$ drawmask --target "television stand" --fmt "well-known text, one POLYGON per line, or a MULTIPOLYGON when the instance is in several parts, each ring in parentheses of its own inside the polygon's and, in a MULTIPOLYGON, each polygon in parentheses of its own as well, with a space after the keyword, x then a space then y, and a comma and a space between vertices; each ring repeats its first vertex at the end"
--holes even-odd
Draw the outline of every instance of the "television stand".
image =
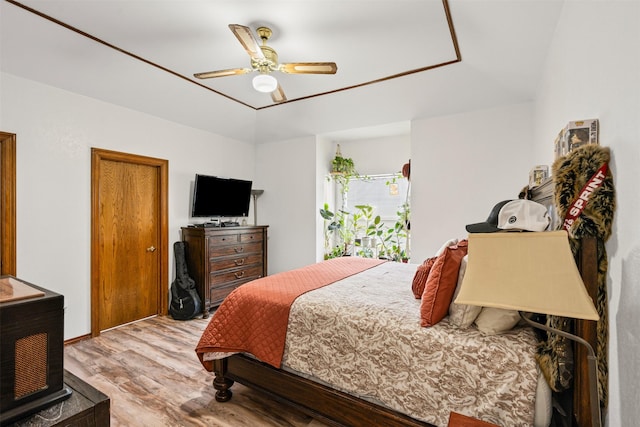
POLYGON ((235 227, 240 225, 238 222, 234 221, 225 221, 221 223, 222 228, 223 227, 235 227))

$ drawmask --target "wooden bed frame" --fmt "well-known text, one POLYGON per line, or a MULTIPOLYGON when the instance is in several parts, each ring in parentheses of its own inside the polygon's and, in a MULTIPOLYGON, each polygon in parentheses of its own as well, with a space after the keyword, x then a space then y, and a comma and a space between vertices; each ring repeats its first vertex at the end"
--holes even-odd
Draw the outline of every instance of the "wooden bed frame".
MULTIPOLYGON (((276 400, 287 404, 329 425, 361 427, 376 425, 392 427, 401 426, 424 427, 433 426, 380 406, 274 367, 242 354, 237 354, 226 358, 214 361, 214 377, 213 385, 216 390, 216 399, 219 403, 228 401, 232 395, 230 388, 236 381, 246 386, 260 390, 276 400)), ((588 366, 586 350, 580 344, 574 347, 574 379, 572 412, 573 416, 572 424, 581 427, 591 426, 588 366)), ((597 292, 597 250, 595 238, 583 239, 577 263, 588 292, 595 302, 597 292)), ((587 341, 596 349, 596 321, 575 320, 574 333, 587 341)), ((533 190, 533 199, 548 206, 553 197, 553 187, 550 180, 533 190)))

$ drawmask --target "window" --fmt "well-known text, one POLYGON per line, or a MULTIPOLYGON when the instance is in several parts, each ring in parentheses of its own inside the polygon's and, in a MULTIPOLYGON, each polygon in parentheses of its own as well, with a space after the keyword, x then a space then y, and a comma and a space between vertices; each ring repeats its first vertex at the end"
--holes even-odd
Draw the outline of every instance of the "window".
MULTIPOLYGON (((325 228, 325 254, 329 253, 331 257, 347 254, 368 257, 382 257, 396 261, 407 260, 409 252, 409 181, 399 174, 383 174, 370 176, 350 177, 346 187, 341 183, 334 180, 337 197, 342 200, 337 200, 336 206, 342 206, 335 213, 333 224, 339 224, 333 230, 325 228), (362 205, 368 208, 355 208, 362 205), (381 219, 376 222, 378 215, 381 219)), ((329 225, 325 220, 325 227, 329 225)))
POLYGON ((398 212, 402 210, 405 203, 408 203, 408 193, 409 183, 407 179, 397 174, 383 174, 377 175, 351 178, 345 195, 346 207, 342 208, 349 212, 354 211, 354 207, 360 205, 367 205, 372 206, 375 215, 380 215, 383 221, 394 223, 398 218, 398 212))

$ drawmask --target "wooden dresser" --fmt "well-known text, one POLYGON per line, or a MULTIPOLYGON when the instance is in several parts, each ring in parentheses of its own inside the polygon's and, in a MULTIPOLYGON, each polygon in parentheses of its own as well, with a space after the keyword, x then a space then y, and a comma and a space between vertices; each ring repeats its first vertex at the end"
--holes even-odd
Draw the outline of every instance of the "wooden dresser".
POLYGON ((267 275, 267 226, 241 226, 237 227, 182 227, 182 238, 185 243, 185 253, 189 275, 194 279, 203 304, 203 318, 208 317, 210 309, 217 307, 232 290, 244 283, 267 275))

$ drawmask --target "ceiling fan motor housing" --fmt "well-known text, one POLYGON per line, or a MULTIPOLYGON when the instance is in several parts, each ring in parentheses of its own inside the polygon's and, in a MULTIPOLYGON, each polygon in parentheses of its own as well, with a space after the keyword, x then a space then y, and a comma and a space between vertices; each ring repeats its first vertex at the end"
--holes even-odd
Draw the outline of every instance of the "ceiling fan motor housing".
POLYGON ((251 64, 253 68, 261 72, 265 72, 276 71, 278 68, 278 56, 275 50, 265 44, 259 47, 263 51, 264 59, 256 60, 252 58, 251 64))

